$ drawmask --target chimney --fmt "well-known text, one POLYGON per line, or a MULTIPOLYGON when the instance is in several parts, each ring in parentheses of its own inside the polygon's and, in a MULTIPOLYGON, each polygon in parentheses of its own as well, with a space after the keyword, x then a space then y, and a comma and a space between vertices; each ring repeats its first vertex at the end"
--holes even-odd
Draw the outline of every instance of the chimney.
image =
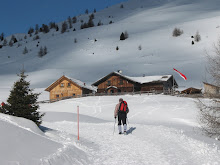
POLYGON ((118 70, 118 73, 122 74, 122 71, 120 70, 118 70))

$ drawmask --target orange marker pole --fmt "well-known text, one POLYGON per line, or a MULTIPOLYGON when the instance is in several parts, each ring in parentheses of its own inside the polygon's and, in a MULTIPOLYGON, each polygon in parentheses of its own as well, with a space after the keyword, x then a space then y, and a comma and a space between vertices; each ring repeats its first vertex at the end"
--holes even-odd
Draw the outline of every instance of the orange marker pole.
POLYGON ((77 114, 78 126, 78 141, 79 139, 79 106, 77 106, 77 114))

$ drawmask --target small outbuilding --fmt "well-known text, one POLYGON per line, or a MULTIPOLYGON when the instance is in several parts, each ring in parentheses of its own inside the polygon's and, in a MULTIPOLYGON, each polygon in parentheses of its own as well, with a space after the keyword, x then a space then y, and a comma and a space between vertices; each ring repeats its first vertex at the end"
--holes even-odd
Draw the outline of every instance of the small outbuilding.
POLYGON ((71 78, 68 77, 63 75, 62 77, 61 77, 50 85, 50 86, 44 90, 50 92, 50 100, 57 100, 70 97, 79 97, 83 95, 90 94, 94 93, 96 89, 93 87, 89 85, 86 85, 86 83, 82 82, 79 80, 71 78))
POLYGON ((202 93, 202 89, 198 89, 191 87, 189 88, 182 91, 181 90, 181 94, 201 94, 202 93))
POLYGON ((204 87, 204 95, 207 96, 220 96, 220 87, 215 85, 204 82, 203 81, 204 87))

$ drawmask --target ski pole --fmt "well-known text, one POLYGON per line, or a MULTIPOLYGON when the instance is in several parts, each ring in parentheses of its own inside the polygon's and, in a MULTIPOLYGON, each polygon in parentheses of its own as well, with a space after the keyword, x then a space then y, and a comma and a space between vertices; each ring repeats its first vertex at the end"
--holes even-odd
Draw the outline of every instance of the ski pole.
POLYGON ((113 136, 115 131, 116 118, 115 119, 114 127, 113 136))

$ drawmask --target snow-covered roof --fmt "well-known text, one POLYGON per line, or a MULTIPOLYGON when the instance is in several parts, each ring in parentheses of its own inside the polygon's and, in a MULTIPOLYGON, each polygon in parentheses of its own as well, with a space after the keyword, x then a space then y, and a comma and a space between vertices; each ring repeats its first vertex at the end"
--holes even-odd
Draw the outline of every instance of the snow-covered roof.
POLYGON ((57 82, 59 82, 61 79, 66 78, 68 79, 77 85, 82 88, 88 89, 94 91, 98 90, 97 89, 96 87, 89 85, 88 85, 85 83, 77 79, 71 78, 67 76, 64 76, 63 74, 63 76, 54 82, 46 88, 46 91, 49 91, 51 87, 52 88, 55 84, 56 86, 57 82))
POLYGON ((79 86, 83 88, 85 88, 91 90, 96 91, 96 87, 89 85, 88 85, 85 83, 77 79, 72 78, 65 76, 65 77, 69 79, 75 83, 79 86))
POLYGON ((108 75, 101 78, 97 81, 94 83, 92 84, 94 85, 100 82, 106 78, 107 77, 113 74, 119 75, 120 76, 126 79, 134 82, 137 83, 141 84, 153 82, 164 82, 169 80, 172 76, 173 75, 165 75, 151 76, 137 77, 133 77, 122 75, 121 73, 117 72, 113 72, 109 74, 108 75))

